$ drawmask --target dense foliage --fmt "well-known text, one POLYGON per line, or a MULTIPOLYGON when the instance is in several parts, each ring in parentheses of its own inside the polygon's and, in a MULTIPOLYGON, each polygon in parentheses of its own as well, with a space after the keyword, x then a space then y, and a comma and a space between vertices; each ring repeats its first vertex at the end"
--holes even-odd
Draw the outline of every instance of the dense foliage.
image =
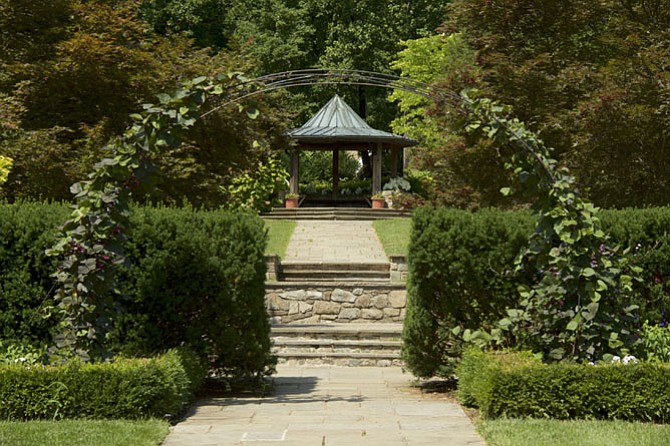
POLYGON ((0 186, 6 182, 10 171, 13 164, 13 161, 10 157, 0 156, 0 186))
MULTIPOLYGON (((431 1, 425 0, 365 0, 351 1, 322 0, 290 1, 275 0, 251 1, 233 1, 228 22, 232 28, 231 39, 239 45, 246 45, 256 61, 258 72, 262 74, 313 67, 336 68, 391 72, 390 63, 399 49, 400 41, 422 37, 433 32, 445 17, 445 10, 448 0, 431 1)), ((376 128, 386 128, 395 111, 386 100, 388 91, 354 86, 340 88, 338 92, 376 128)), ((310 113, 322 106, 332 95, 332 89, 297 90, 292 103, 295 110, 310 113)), ((308 114, 302 113, 302 121, 308 114)))
MULTIPOLYGON (((482 327, 496 329, 498 321, 508 317, 507 308, 517 308, 519 298, 517 286, 532 284, 533 274, 514 270, 515 259, 533 231, 533 219, 528 212, 510 212, 484 210, 473 213, 455 210, 425 208, 415 211, 408 258, 410 273, 408 310, 404 335, 405 342, 403 356, 410 370, 419 376, 446 375, 450 374, 462 348, 462 340, 452 330, 462 333, 467 329, 474 331, 482 327)), ((603 230, 611 235, 611 243, 633 247, 629 255, 633 265, 640 267, 642 281, 636 284, 631 299, 615 296, 622 308, 631 304, 639 306, 636 320, 630 320, 634 335, 639 333, 645 320, 652 325, 667 324, 668 292, 670 285, 670 240, 667 230, 670 220, 670 210, 666 208, 645 209, 600 212, 603 230)), ((645 357, 643 349, 635 352, 636 356, 645 357)))
MULTIPOLYGON (((560 163, 570 167, 580 188, 586 190, 596 205, 610 207, 668 204, 668 166, 665 160, 668 146, 670 91, 669 75, 670 7, 668 0, 586 1, 561 2, 552 0, 455 0, 448 5, 448 19, 441 29, 447 33, 457 33, 476 58, 464 77, 449 69, 435 84, 450 90, 460 91, 464 81, 481 89, 486 96, 512 106, 515 116, 528 123, 548 145, 557 149, 556 156, 560 163)), ((457 138, 446 132, 437 165, 459 181, 452 186, 462 193, 456 197, 446 197, 444 201, 464 207, 505 204, 497 193, 503 173, 502 162, 488 142, 457 138)), ((436 107, 431 110, 433 120, 440 116, 444 129, 451 129, 459 120, 459 115, 436 107)))
POLYGON ((666 364, 635 363, 634 359, 626 364, 619 362, 612 364, 542 364, 526 354, 514 353, 485 353, 474 349, 466 351, 459 369, 459 395, 467 404, 478 406, 486 418, 507 417, 528 417, 566 419, 614 419, 634 421, 666 423, 670 417, 670 412, 667 402, 670 394, 665 383, 670 377, 670 367, 666 364))
POLYGON ((14 205, 0 204, 0 290, 2 294, 0 301, 0 338, 38 344, 50 341, 54 330, 53 323, 45 318, 49 314, 48 309, 53 303, 54 280, 51 276, 57 266, 57 260, 46 256, 45 251, 52 246, 57 237, 57 229, 67 215, 67 209, 62 205, 31 203, 18 203, 14 205))
MULTIPOLYGON (((129 214, 130 230, 126 243, 127 266, 121 266, 121 287, 114 303, 111 331, 102 347, 114 353, 150 355, 186 344, 204 359, 208 367, 235 376, 262 375, 271 368, 273 361, 270 355, 269 328, 264 307, 264 251, 266 236, 262 221, 256 216, 240 213, 196 211, 192 209, 133 208, 129 214)), ((53 310, 54 282, 51 276, 56 266, 56 259, 47 257, 44 252, 58 237, 57 225, 67 216, 67 207, 60 205, 32 203, 0 204, 0 267, 0 288, 4 295, 0 302, 0 360, 35 356, 37 361, 47 359, 43 346, 52 343, 52 337, 58 333, 59 313, 53 310)))
POLYGON ((269 325, 265 309, 264 291, 266 230, 260 218, 246 213, 200 212, 189 209, 161 209, 143 208, 133 212, 130 223, 133 230, 125 246, 130 267, 123 268, 119 281, 122 293, 127 299, 110 336, 113 350, 141 356, 186 344, 207 359, 212 370, 235 376, 258 376, 267 372, 274 362, 270 354, 269 325))
POLYGON ((139 419, 179 415, 200 387, 205 377, 206 369, 199 362, 198 356, 183 349, 170 351, 158 357, 146 359, 117 359, 113 362, 92 365, 73 362, 66 365, 44 367, 39 365, 28 366, 24 364, 0 365, 0 417, 5 420, 22 421, 41 419, 50 420, 67 418, 110 419, 139 419))
POLYGON ((450 209, 419 208, 412 214, 412 229, 408 257, 410 271, 408 287, 408 306, 403 335, 403 358, 409 369, 417 376, 429 377, 437 374, 447 376, 453 371, 453 358, 460 356, 461 343, 452 331, 455 327, 477 329, 501 318, 506 307, 512 307, 517 301, 516 288, 519 283, 528 283, 530 278, 519 275, 513 268, 514 260, 532 231, 532 221, 528 213, 505 213, 489 210, 472 213, 450 209))
MULTIPOLYGON (((545 359, 587 361, 613 354, 628 352, 637 342, 629 330, 636 305, 630 305, 632 285, 640 269, 631 265, 624 251, 610 245, 610 241, 602 229, 597 209, 574 188, 574 179, 566 168, 559 167, 550 148, 520 121, 506 116, 504 108, 487 99, 470 100, 466 95, 464 107, 469 113, 464 129, 472 135, 486 138, 498 145, 511 143, 518 148, 505 167, 513 173, 516 187, 533 202, 531 209, 535 219, 535 230, 515 261, 516 270, 531 273, 532 281, 529 285, 519 287, 520 300, 515 308, 507 309, 507 316, 498 322, 498 327, 489 332, 481 331, 472 336, 464 332, 466 338, 493 341, 499 344, 511 343, 541 353, 545 359)), ((504 195, 512 194, 513 188, 508 187, 501 190, 504 195)))
MULTIPOLYGON (((231 51, 214 52, 197 48, 186 36, 175 34, 165 36, 155 33, 144 19, 137 0, 94 1, 60 0, 55 2, 1 0, 0 9, 0 154, 14 158, 14 167, 2 192, 6 198, 43 198, 70 199, 69 186, 90 171, 92 164, 104 156, 103 146, 112 137, 121 133, 131 122, 128 116, 139 108, 138 103, 151 101, 156 93, 173 88, 187 78, 249 68, 251 64, 241 54, 231 51)), ((280 147, 283 130, 272 105, 268 103, 258 121, 250 122, 235 113, 219 113, 200 123, 185 138, 186 144, 168 150, 159 161, 159 182, 148 195, 151 200, 183 203, 185 199, 197 205, 216 206, 223 198, 219 188, 242 170, 267 157, 269 146, 280 147), (265 145, 253 146, 253 141, 266 141, 265 145)))
POLYGON ((174 92, 158 94, 159 104, 144 104, 142 113, 130 115, 134 123, 124 134, 105 147, 108 156, 96 163, 87 180, 73 184, 70 189, 75 196, 76 204, 69 218, 61 228, 62 236, 47 254, 62 258, 58 270, 55 274, 59 285, 56 293, 57 309, 60 313, 61 332, 56 339, 56 346, 64 356, 76 355, 85 360, 103 358, 106 353, 102 345, 109 327, 109 321, 112 311, 117 268, 124 261, 123 246, 128 226, 128 210, 134 190, 150 185, 155 168, 154 159, 166 151, 180 147, 185 132, 193 127, 201 116, 203 106, 209 98, 223 95, 227 81, 237 79, 239 74, 218 75, 215 81, 203 76, 186 82, 174 92))

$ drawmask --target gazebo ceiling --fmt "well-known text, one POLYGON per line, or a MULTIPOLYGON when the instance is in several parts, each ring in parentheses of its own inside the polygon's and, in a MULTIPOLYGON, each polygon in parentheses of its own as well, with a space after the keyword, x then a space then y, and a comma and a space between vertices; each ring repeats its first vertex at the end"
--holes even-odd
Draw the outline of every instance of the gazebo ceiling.
POLYGON ((328 146, 345 146, 349 144, 356 146, 360 146, 369 144, 373 146, 380 142, 387 147, 406 147, 416 145, 416 141, 409 138, 372 128, 336 94, 323 108, 301 127, 288 132, 288 136, 306 148, 316 149, 328 146))

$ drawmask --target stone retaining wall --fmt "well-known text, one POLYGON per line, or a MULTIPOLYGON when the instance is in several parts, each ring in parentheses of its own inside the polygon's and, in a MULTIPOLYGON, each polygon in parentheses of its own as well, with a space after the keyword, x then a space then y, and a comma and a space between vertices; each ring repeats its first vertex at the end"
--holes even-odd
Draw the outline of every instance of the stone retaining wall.
POLYGON ((406 282, 408 274, 408 267, 406 257, 401 255, 389 255, 390 265, 390 280, 393 282, 406 282))
POLYGON ((406 291, 404 285, 370 284, 323 284, 283 283, 279 282, 266 284, 266 308, 273 324, 300 323, 305 324, 331 322, 371 323, 376 322, 400 322, 404 319, 406 306, 406 291))

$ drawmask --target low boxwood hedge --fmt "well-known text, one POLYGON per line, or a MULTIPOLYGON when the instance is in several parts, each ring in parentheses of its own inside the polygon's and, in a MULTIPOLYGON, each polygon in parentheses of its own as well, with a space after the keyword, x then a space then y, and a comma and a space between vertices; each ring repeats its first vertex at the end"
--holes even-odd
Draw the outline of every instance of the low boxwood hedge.
POLYGON ((621 420, 666 423, 670 418, 670 365, 654 363, 592 365, 560 363, 556 364, 543 364, 533 359, 529 353, 486 353, 472 349, 464 352, 462 361, 458 368, 459 384, 459 396, 465 404, 479 407, 485 418, 510 417, 524 417, 566 419, 617 419, 621 420))
POLYGON ((184 349, 174 349, 158 357, 143 359, 117 359, 110 363, 90 364, 73 362, 63 365, 50 366, 14 364, 0 366, 0 419, 19 421, 42 419, 80 418, 95 419, 135 419, 179 414, 202 384, 206 370, 196 355, 184 349))

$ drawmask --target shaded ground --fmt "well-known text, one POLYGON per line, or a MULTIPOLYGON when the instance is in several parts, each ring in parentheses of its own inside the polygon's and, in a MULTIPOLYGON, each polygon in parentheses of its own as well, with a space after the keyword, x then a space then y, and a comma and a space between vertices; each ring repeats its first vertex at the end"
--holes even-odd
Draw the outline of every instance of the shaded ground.
POLYGON ((406 446, 439 445, 452 446, 468 445, 481 446, 485 445, 460 407, 443 394, 428 393, 412 385, 412 376, 402 373, 400 368, 314 366, 289 367, 280 365, 275 380, 275 392, 267 397, 212 398, 200 401, 183 422, 174 427, 164 446, 263 445, 320 446, 353 445, 406 446))

